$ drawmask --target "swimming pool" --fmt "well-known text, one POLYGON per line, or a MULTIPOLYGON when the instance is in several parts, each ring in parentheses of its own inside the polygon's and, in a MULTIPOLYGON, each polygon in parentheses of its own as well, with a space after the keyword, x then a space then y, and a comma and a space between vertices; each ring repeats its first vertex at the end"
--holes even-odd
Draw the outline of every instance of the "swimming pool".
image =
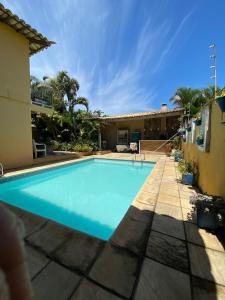
POLYGON ((138 191, 154 167, 155 163, 145 162, 144 163, 120 160, 104 159, 90 159, 40 171, 27 174, 22 177, 13 177, 5 181, 0 179, 0 199, 5 202, 46 218, 50 219, 75 229, 105 240, 109 239, 125 214, 138 191))

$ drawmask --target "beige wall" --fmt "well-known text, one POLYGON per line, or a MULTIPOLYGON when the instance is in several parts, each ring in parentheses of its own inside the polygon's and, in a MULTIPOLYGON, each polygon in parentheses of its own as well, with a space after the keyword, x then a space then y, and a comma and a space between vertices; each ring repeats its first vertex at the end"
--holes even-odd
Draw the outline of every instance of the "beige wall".
POLYGON ((117 142, 117 130, 120 129, 128 129, 129 131, 129 138, 128 142, 130 142, 131 137, 131 133, 135 131, 139 131, 141 132, 141 136, 143 139, 144 133, 144 120, 133 120, 131 121, 123 121, 110 123, 109 125, 105 125, 102 130, 102 141, 105 140, 107 141, 108 148, 112 149, 116 146, 117 142))
POLYGON ((1 62, 0 73, 0 162, 2 162, 5 168, 11 168, 28 165, 32 163, 32 138, 31 125, 30 90, 29 67, 29 43, 23 36, 4 24, 0 23, 0 58, 1 62))
POLYGON ((225 199, 225 125, 221 125, 221 120, 222 114, 217 104, 213 103, 212 107, 211 120, 211 133, 210 152, 203 152, 199 150, 197 144, 190 144, 184 143, 183 145, 184 155, 186 160, 194 160, 197 162, 199 170, 199 176, 198 183, 203 192, 210 194, 219 195, 225 199))

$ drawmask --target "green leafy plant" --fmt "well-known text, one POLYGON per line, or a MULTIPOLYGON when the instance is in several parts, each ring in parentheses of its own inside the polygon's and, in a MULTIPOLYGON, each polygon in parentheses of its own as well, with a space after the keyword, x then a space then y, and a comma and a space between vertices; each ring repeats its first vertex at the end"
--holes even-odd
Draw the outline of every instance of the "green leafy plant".
POLYGON ((197 210, 197 218, 199 218, 199 225, 205 228, 214 229, 215 229, 220 226, 225 226, 225 203, 222 197, 203 194, 200 194, 200 193, 195 196, 191 196, 190 199, 190 204, 194 205, 196 210, 197 210), (208 217, 211 216, 211 218, 208 217))
POLYGON ((196 163, 192 161, 193 162, 189 162, 183 159, 179 161, 178 165, 178 169, 181 174, 192 174, 196 175, 197 173, 197 167, 196 163))
POLYGON ((76 144, 75 146, 74 144, 73 150, 76 152, 91 152, 93 149, 90 145, 86 144, 76 144))

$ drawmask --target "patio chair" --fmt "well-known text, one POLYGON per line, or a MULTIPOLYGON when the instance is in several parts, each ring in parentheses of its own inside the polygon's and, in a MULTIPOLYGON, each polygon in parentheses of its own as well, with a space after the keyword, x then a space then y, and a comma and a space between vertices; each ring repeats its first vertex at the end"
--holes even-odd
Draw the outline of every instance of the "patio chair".
POLYGON ((136 142, 132 142, 131 144, 130 142, 130 149, 132 153, 137 153, 138 149, 137 143, 136 142))
POLYGON ((36 143, 35 140, 32 140, 33 146, 34 158, 37 158, 38 157, 38 153, 43 153, 44 157, 46 156, 46 145, 41 143, 36 143))

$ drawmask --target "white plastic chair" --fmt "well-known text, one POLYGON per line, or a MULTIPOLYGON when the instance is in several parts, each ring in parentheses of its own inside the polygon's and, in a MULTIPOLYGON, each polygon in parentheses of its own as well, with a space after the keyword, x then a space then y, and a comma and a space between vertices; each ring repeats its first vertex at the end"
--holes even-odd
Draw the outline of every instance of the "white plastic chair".
POLYGON ((34 157, 36 158, 38 157, 38 153, 43 153, 45 157, 46 155, 46 145, 41 143, 36 143, 35 140, 32 140, 33 146, 34 157))

